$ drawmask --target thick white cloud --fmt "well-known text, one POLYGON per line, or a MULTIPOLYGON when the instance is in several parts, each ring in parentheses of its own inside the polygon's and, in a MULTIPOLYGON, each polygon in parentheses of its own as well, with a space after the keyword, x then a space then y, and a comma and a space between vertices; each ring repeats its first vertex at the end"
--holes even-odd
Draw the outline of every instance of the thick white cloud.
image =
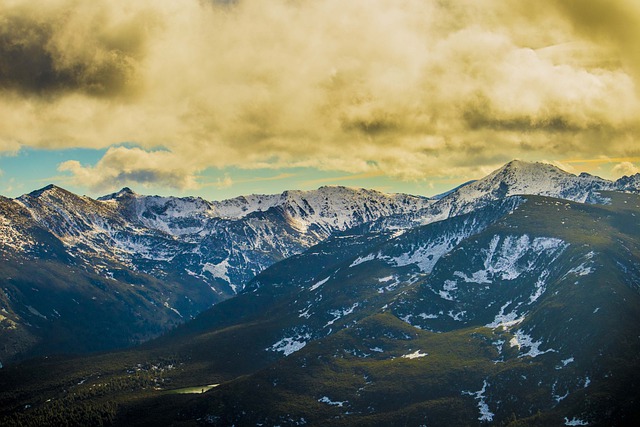
POLYGON ((78 161, 70 160, 60 164, 58 169, 63 172, 72 172, 76 185, 82 185, 97 191, 120 187, 135 183, 146 185, 151 184, 180 189, 193 189, 198 187, 192 168, 177 161, 176 157, 173 153, 165 151, 158 151, 148 152, 138 148, 116 147, 108 150, 95 166, 87 165, 81 165, 78 161))
POLYGON ((634 164, 630 162, 623 162, 616 164, 613 168, 612 172, 616 177, 629 176, 636 175, 634 174, 640 173, 640 168, 634 164))
POLYGON ((20 145, 38 147, 106 147, 129 140, 142 148, 111 148, 96 166, 67 162, 60 168, 97 189, 129 180, 186 188, 196 187, 198 172, 208 167, 238 166, 244 168, 303 166, 352 172, 377 171, 409 180, 434 175, 468 174, 513 158, 619 157, 640 155, 633 138, 640 125, 638 30, 615 29, 622 22, 624 28, 640 28, 640 9, 633 0, 580 2, 580 9, 572 1, 506 2, 499 0, 358 0, 205 2, 198 0, 93 1, 57 0, 41 4, 18 0, 0 0, 0 69, 0 150, 14 150, 20 145))

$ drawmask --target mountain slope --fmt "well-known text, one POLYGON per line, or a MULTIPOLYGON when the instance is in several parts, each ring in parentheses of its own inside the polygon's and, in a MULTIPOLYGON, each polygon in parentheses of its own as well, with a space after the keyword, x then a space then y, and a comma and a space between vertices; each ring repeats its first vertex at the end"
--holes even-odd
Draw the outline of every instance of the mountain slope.
POLYGON ((428 199, 404 195, 389 195, 369 190, 350 189, 342 187, 323 187, 315 191, 291 191, 271 196, 250 196, 219 202, 208 202, 199 198, 181 198, 137 195, 128 188, 98 200, 77 196, 53 185, 16 199, 18 203, 27 208, 37 223, 58 237, 72 253, 87 257, 106 257, 162 279, 168 276, 176 280, 189 274, 208 286, 222 298, 234 293, 258 272, 277 261, 299 252, 338 231, 389 215, 412 213, 431 203, 428 199), (179 262, 177 269, 167 264, 175 261, 179 262))
POLYGON ((83 352, 126 346, 151 338, 234 294, 251 278, 271 264, 302 251, 337 231, 391 214, 411 214, 431 202, 424 198, 401 195, 388 195, 374 191, 327 187, 307 192, 294 191, 272 196, 251 196, 220 202, 208 202, 198 198, 178 198, 137 195, 128 188, 98 200, 76 195, 58 187, 48 186, 14 200, 3 198, 0 202, 0 251, 5 261, 0 268, 0 283, 4 289, 2 305, 8 325, 1 333, 7 343, 0 351, 0 360, 59 352, 83 352))
POLYGON ((184 425, 258 425, 398 425, 471 425, 489 423, 508 425, 632 425, 640 420, 637 408, 640 343, 635 332, 640 311, 640 196, 605 192, 609 205, 590 205, 543 197, 512 198, 517 205, 489 205, 483 210, 400 234, 338 235, 301 255, 277 264, 258 276, 242 295, 222 303, 167 336, 127 352, 59 362, 42 361, 0 370, 4 415, 23 421, 36 420, 58 401, 73 406, 87 405, 124 426, 172 421, 184 425), (218 383, 223 383, 204 394, 176 395, 161 390, 218 383), (454 234, 444 254, 433 245, 454 234), (60 387, 62 383, 77 396, 72 405, 60 387), (34 406, 18 415, 15 410, 28 402, 34 406), (117 402, 118 408, 106 407, 107 402, 117 402))
MULTIPOLYGON (((549 165, 514 161, 484 178, 464 185, 435 200, 399 194, 388 195, 371 190, 325 187, 312 191, 288 191, 278 195, 251 195, 214 203, 192 197, 181 198, 138 195, 127 188, 98 200, 76 195, 55 186, 49 186, 16 199, 0 199, 0 255, 5 258, 4 275, 0 275, 0 285, 7 290, 2 307, 10 326, 2 333, 12 344, 0 350, 0 360, 59 351, 85 351, 137 343, 195 316, 213 304, 235 295, 256 275, 275 263, 299 253, 331 236, 349 229, 355 234, 398 232, 482 209, 516 194, 533 193, 587 202, 607 202, 599 193, 605 189, 636 191, 639 176, 623 178, 615 183, 587 175, 574 176, 549 165), (92 317, 117 320, 94 322, 101 327, 75 334, 73 329, 80 326, 71 307, 83 306, 87 323, 92 317), (53 344, 48 331, 62 326, 59 335, 67 338, 53 344), (136 314, 130 305, 134 300, 148 308, 136 314), (102 335, 111 339, 99 342, 102 335)), ((458 243, 460 236, 453 240, 442 239, 431 246, 414 243, 415 251, 380 253, 379 261, 391 268, 416 264, 415 280, 429 271, 441 255, 458 243)), ((394 279, 380 288, 393 288, 394 279)), ((350 310, 351 304, 331 309, 350 310)))
MULTIPOLYGON (((210 391, 194 409, 199 417, 207 417, 213 425, 262 423, 296 425, 304 421, 311 425, 395 425, 400 418, 408 425, 469 425, 489 423, 516 425, 634 425, 640 418, 636 403, 640 397, 637 387, 640 343, 635 334, 640 307, 640 222, 640 198, 610 193, 612 207, 589 206, 534 196, 501 221, 464 241, 436 264, 430 276, 406 288, 375 315, 348 324, 340 332, 308 344, 275 365, 210 391)), ((368 282, 367 276, 360 274, 357 281, 368 282)))
POLYGON ((640 174, 630 177, 624 177, 614 182, 584 173, 577 176, 545 163, 532 163, 514 160, 481 179, 467 183, 439 198, 438 202, 426 210, 431 218, 442 219, 470 211, 482 206, 487 202, 514 195, 539 195, 586 203, 601 203, 605 201, 599 196, 599 192, 611 190, 637 192, 639 187, 640 174))

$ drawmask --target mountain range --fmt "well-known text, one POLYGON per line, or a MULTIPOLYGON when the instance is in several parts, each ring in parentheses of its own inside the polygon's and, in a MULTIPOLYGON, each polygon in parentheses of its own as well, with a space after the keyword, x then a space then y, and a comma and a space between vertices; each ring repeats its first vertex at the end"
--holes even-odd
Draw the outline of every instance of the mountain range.
POLYGON ((0 269, 2 283, 3 319, 8 325, 0 333, 6 345, 0 351, 1 359, 63 351, 80 352, 120 347, 147 340, 242 290, 244 283, 271 264, 301 252, 335 232, 389 215, 409 216, 430 204, 428 199, 404 195, 388 195, 374 191, 325 187, 310 192, 288 191, 280 195, 242 197, 221 202, 210 202, 197 198, 140 196, 127 189, 96 200, 73 194, 56 186, 49 186, 15 199, 0 199, 2 215, 0 249, 4 262, 0 269))
POLYGON ((2 338, 5 366, 0 372, 2 425, 42 425, 77 418, 79 424, 288 425, 628 425, 640 422, 637 323, 640 313, 640 174, 612 182, 586 174, 573 175, 546 164, 513 161, 482 179, 468 183, 442 196, 428 198, 335 187, 210 202, 201 199, 140 196, 128 189, 94 200, 51 186, 15 199, 0 199, 2 338), (52 354, 120 348, 145 341, 143 345, 128 350, 68 358, 52 354), (207 393, 181 394, 194 387, 207 393), (36 355, 46 356, 21 363, 14 362, 36 355))

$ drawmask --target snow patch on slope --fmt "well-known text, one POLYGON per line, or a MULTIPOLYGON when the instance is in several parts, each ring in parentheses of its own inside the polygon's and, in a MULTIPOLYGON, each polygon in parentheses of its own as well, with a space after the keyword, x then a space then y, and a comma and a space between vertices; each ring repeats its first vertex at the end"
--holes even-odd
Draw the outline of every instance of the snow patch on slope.
POLYGON ((540 275, 535 284, 535 289, 534 293, 530 297, 529 305, 536 302, 539 298, 546 290, 546 281, 549 275, 549 271, 545 269, 540 275))
POLYGON ((435 242, 429 245, 419 247, 414 251, 409 253, 405 253, 399 256, 388 259, 397 267, 400 267, 410 265, 416 265, 423 272, 427 273, 431 272, 434 266, 440 258, 451 250, 457 242, 447 241, 442 242, 435 242))
POLYGON ((513 302, 508 300, 501 308, 498 314, 495 316, 494 321, 484 326, 494 329, 501 328, 506 329, 520 323, 524 320, 524 316, 519 317, 515 310, 511 311, 510 313, 504 314, 504 310, 513 302))
POLYGON ((329 314, 335 317, 331 320, 329 321, 322 327, 325 328, 331 325, 344 316, 351 314, 359 305, 358 301, 351 306, 351 307, 343 309, 329 311, 328 314, 329 314))
POLYGON ((265 350, 270 351, 282 352, 285 356, 289 356, 291 354, 300 350, 306 346, 308 340, 311 339, 311 335, 308 333, 303 334, 297 334, 293 336, 283 338, 265 350))
POLYGON ((315 290, 327 282, 330 278, 331 277, 328 277, 324 279, 319 281, 309 288, 309 291, 313 291, 315 290))
POLYGON ((324 403, 329 405, 332 406, 342 407, 349 402, 347 401, 334 401, 329 398, 330 397, 324 396, 322 398, 318 399, 318 402, 324 403))
POLYGON ((349 268, 351 268, 361 264, 365 262, 371 261, 375 259, 376 259, 376 254, 369 254, 363 257, 359 257, 352 262, 349 266, 349 268))
POLYGON ((566 418, 565 416, 564 421, 566 426, 584 426, 589 425, 588 422, 583 420, 576 417, 572 417, 570 421, 567 416, 566 418))
POLYGON ((34 241, 25 234, 19 232, 8 218, 0 217, 0 245, 8 247, 16 251, 24 251, 25 249, 34 245, 34 241))
POLYGON ((462 391, 462 395, 467 395, 474 396, 474 399, 478 400, 478 407, 480 414, 478 420, 492 422, 495 414, 490 411, 488 405, 485 400, 486 399, 485 394, 488 385, 489 385, 485 378, 482 389, 476 392, 462 391))
POLYGON ((419 350, 416 351, 412 353, 400 356, 403 358, 409 359, 413 359, 422 358, 428 356, 428 353, 423 353, 419 350))
MULTIPOLYGON (((523 271, 529 270, 538 256, 545 252, 550 252, 552 253, 562 251, 568 245, 560 239, 547 237, 537 237, 532 239, 526 234, 518 237, 509 235, 502 238, 497 235, 493 237, 488 249, 485 251, 486 255, 484 263, 485 270, 488 275, 497 276, 504 280, 513 280, 519 277, 523 271), (523 258, 527 255, 533 255, 534 259, 524 263, 523 258)), ((481 274, 479 271, 473 274, 481 274)))
POLYGON ((528 356, 534 358, 540 355, 550 352, 558 352, 555 350, 550 348, 544 351, 540 351, 539 348, 542 343, 541 341, 534 341, 530 335, 526 334, 521 330, 517 330, 514 335, 514 336, 510 341, 510 347, 518 347, 520 350, 524 347, 529 349, 528 352, 519 355, 518 358, 526 357, 528 356))
POLYGON ((443 288, 444 289, 439 291, 439 296, 444 299, 449 301, 453 301, 455 300, 451 293, 457 290, 457 284, 455 281, 449 280, 445 280, 443 287, 443 288))
POLYGON ((230 281, 228 274, 228 270, 230 266, 228 258, 217 264, 205 263, 203 267, 203 271, 209 272, 213 277, 222 279, 228 282, 230 281))

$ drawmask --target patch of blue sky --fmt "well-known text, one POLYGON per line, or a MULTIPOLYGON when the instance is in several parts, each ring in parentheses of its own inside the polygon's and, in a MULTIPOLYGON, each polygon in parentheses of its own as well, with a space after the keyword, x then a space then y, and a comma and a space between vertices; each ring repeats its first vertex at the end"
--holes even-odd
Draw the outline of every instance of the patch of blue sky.
MULTIPOLYGON (((234 167, 226 168, 208 168, 198 174, 199 188, 182 190, 150 184, 145 185, 133 183, 129 185, 134 191, 143 194, 171 195, 180 196, 199 196, 209 200, 220 200, 246 194, 273 194, 292 189, 311 190, 326 185, 339 185, 374 189, 385 192, 399 192, 418 195, 432 195, 446 191, 457 184, 456 180, 424 181, 400 181, 376 171, 361 173, 347 173, 339 171, 326 171, 313 168, 245 169, 234 167)), ((0 155, 0 195, 8 197, 16 197, 52 183, 75 193, 96 197, 103 196, 105 192, 96 192, 74 181, 70 174, 58 171, 58 166, 68 160, 77 160, 83 165, 95 165, 106 153, 107 149, 92 149, 80 148, 49 150, 43 149, 23 148, 17 153, 10 155, 0 155)), ((130 146, 135 144, 118 144, 130 146)))
POLYGON ((70 183, 70 176, 66 176, 58 172, 57 168, 60 163, 70 159, 75 159, 84 164, 95 164, 105 153, 106 149, 96 149, 76 148, 60 150, 38 149, 24 147, 16 153, 7 155, 0 155, 0 169, 2 173, 0 177, 0 194, 9 197, 16 197, 52 183, 72 191, 83 194, 88 190, 79 186, 75 186, 70 183))

